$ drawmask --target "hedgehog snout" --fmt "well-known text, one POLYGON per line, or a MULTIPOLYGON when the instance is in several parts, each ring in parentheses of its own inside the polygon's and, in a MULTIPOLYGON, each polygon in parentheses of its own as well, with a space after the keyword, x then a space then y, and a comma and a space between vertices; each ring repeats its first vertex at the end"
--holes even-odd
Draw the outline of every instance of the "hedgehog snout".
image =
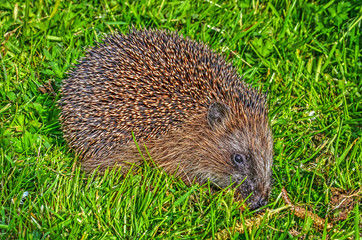
POLYGON ((239 184, 236 190, 239 194, 240 200, 245 200, 246 198, 245 204, 248 205, 248 206, 250 210, 254 210, 262 207, 266 205, 267 205, 269 197, 270 189, 270 185, 268 179, 264 179, 266 180, 262 182, 259 175, 259 179, 251 176, 253 175, 249 173, 247 177, 242 181, 235 181, 237 182, 241 182, 243 183, 239 184))
POLYGON ((262 207, 266 205, 267 205, 268 201, 268 196, 262 195, 256 195, 256 197, 252 198, 252 197, 247 200, 247 204, 248 202, 249 204, 248 206, 250 210, 254 210, 262 207))

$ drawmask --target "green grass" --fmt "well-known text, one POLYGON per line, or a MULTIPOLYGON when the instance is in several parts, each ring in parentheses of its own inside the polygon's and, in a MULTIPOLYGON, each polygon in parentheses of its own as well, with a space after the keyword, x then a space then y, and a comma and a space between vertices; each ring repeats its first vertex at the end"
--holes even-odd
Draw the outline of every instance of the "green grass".
MULTIPOLYGON (((0 193, 0 239, 88 239, 212 238, 220 230, 232 227, 253 215, 247 211, 241 214, 231 192, 221 191, 211 195, 207 186, 187 187, 178 179, 147 167, 125 177, 113 171, 101 176, 85 176, 76 163, 76 159, 63 140, 58 119, 59 110, 56 105, 62 80, 70 66, 84 54, 85 48, 102 39, 103 34, 119 31, 127 32, 130 26, 176 30, 185 35, 204 42, 225 55, 253 86, 261 86, 269 92, 270 117, 274 135, 275 151, 273 172, 274 184, 269 207, 275 209, 285 204, 278 196, 282 187, 286 187, 293 202, 306 207, 322 217, 332 218, 334 213, 331 206, 331 187, 348 191, 362 189, 362 34, 362 8, 359 1, 332 1, 274 0, 267 3, 256 0, 232 1, 124 1, 77 2, 73 1, 0 1, 0 193), (30 195, 22 200, 23 192, 30 195)), ((359 239, 362 226, 361 213, 361 197, 354 199, 359 203, 348 214, 348 218, 335 223, 335 232, 318 231, 308 219, 296 218, 291 211, 283 211, 250 232, 230 234, 231 239, 278 239, 293 238, 293 230, 299 231, 298 237, 308 239, 334 238, 343 239, 359 239)))

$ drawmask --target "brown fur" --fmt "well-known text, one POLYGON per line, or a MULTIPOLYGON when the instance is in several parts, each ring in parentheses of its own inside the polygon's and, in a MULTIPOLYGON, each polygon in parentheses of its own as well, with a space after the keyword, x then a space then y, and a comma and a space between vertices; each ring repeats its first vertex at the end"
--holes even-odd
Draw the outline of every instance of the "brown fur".
POLYGON ((237 185, 244 181, 238 189, 244 198, 253 193, 248 202, 252 208, 260 207, 266 203, 270 189, 272 157, 272 137, 268 122, 265 95, 244 84, 232 66, 204 45, 181 37, 176 34, 153 30, 133 31, 129 34, 109 36, 103 43, 88 51, 87 55, 64 82, 60 105, 62 109, 61 119, 64 135, 72 149, 81 155, 83 167, 87 170, 92 170, 98 167, 102 170, 117 165, 127 170, 132 163, 142 164, 140 155, 132 139, 132 130, 145 155, 144 143, 156 164, 171 174, 177 170, 177 175, 187 183, 195 181, 203 185, 207 180, 220 187, 227 187, 232 181, 237 185), (238 164, 233 161, 234 154, 243 154, 248 161, 238 164))

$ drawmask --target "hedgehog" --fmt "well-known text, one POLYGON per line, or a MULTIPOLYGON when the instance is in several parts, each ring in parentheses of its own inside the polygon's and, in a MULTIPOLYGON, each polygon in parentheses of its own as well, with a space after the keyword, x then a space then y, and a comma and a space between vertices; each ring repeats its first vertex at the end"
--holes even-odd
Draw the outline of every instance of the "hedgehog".
POLYGON ((174 174, 189 185, 210 183, 216 189, 225 188, 231 185, 252 210, 267 205, 271 185, 273 156, 273 142, 271 129, 269 125, 266 94, 246 84, 230 62, 204 44, 185 37, 176 32, 162 30, 148 29, 141 30, 131 29, 128 34, 119 33, 108 35, 94 47, 87 50, 84 57, 69 71, 67 79, 63 80, 59 104, 61 109, 60 119, 64 136, 68 144, 80 157, 82 167, 87 171, 103 171, 108 168, 119 167, 125 172, 135 165, 139 166, 145 162, 141 155, 149 154, 155 164, 169 174, 174 174))

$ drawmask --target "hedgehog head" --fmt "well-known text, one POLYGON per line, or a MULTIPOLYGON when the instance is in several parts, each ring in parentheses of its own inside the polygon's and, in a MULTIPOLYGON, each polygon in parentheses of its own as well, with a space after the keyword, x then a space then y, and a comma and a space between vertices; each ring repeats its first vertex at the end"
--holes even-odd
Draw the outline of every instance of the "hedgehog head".
POLYGON ((210 146, 203 147, 203 154, 209 157, 202 157, 199 164, 199 178, 209 179, 211 183, 222 188, 229 186, 232 182, 236 190, 247 203, 250 209, 256 209, 266 205, 271 188, 271 177, 272 173, 271 168, 273 160, 273 144, 271 131, 268 123, 267 114, 253 111, 252 109, 244 108, 242 112, 235 111, 224 103, 216 102, 209 106, 207 117, 208 132, 203 135, 201 142, 205 143, 210 146))

